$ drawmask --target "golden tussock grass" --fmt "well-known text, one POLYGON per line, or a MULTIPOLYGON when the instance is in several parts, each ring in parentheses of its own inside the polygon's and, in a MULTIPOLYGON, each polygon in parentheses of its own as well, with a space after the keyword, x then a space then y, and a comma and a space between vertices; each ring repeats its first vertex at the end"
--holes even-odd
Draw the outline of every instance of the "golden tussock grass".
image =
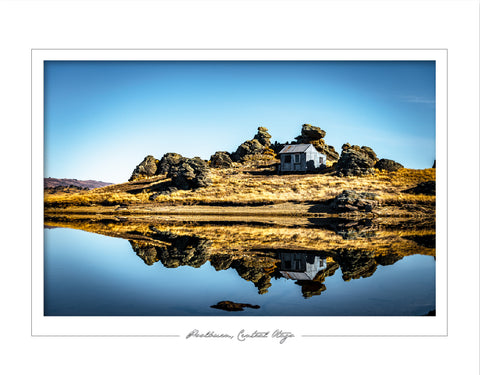
MULTIPOLYGON (((420 182, 435 180, 435 169, 426 169, 422 170, 404 169, 394 172, 376 171, 375 175, 356 177, 341 177, 325 174, 283 175, 254 173, 250 170, 238 168, 211 169, 210 175, 212 182, 210 186, 194 190, 180 190, 167 195, 159 195, 153 202, 172 205, 209 204, 270 204, 288 202, 307 202, 324 201, 333 198, 344 190, 348 189, 375 193, 381 203, 394 205, 408 203, 434 205, 435 201, 435 196, 408 194, 401 191, 415 186, 420 182)), ((91 205, 143 204, 152 203, 149 198, 153 191, 148 187, 159 182, 159 178, 146 181, 144 192, 133 194, 125 192, 135 186, 141 186, 133 183, 126 183, 74 194, 45 195, 45 206, 68 205, 86 206, 91 205)))

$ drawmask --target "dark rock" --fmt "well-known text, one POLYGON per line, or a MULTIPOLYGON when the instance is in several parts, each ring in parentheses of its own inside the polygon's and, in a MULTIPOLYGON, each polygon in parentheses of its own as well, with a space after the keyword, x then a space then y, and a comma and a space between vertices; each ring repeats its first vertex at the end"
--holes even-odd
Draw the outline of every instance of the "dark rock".
POLYGON ((200 158, 197 157, 193 158, 181 158, 177 164, 171 165, 166 177, 172 179, 172 185, 177 188, 185 190, 206 187, 212 183, 209 177, 209 171, 208 164, 200 158))
POLYGON ((166 186, 162 190, 155 192, 149 196, 149 200, 153 201, 154 200, 159 196, 162 195, 170 195, 170 194, 175 192, 179 190, 175 187, 171 186, 166 186))
POLYGON ((215 154, 210 157, 210 167, 217 168, 228 168, 232 166, 232 159, 230 158, 230 154, 227 152, 221 151, 217 151, 215 154))
POLYGON ((404 168, 403 165, 392 160, 388 159, 381 159, 375 164, 374 168, 376 168, 380 170, 392 171, 396 171, 402 168, 404 168))
POLYGON ((342 154, 336 165, 336 174, 339 176, 359 176, 363 175, 374 174, 374 167, 377 163, 378 159, 374 151, 369 147, 364 146, 360 147, 356 145, 352 146, 345 144, 342 147, 342 154))
POLYGON ((166 153, 162 158, 159 163, 158 166, 158 170, 157 174, 168 174, 168 173, 172 167, 178 165, 183 158, 182 155, 175 153, 166 153))
POLYGON ((268 132, 268 129, 263 127, 259 127, 257 133, 252 140, 248 140, 240 145, 235 152, 230 155, 231 159, 235 162, 244 162, 248 160, 254 160, 259 157, 264 159, 275 159, 275 152, 270 148, 271 144, 270 140, 271 136, 268 132))
POLYGON ((246 160, 246 156, 257 155, 262 154, 265 148, 257 139, 253 139, 245 142, 237 148, 237 149, 231 156, 232 160, 236 162, 240 162, 246 160))
POLYGON ((352 190, 344 190, 342 193, 335 197, 330 206, 335 210, 339 212, 345 212, 360 211, 371 212, 374 208, 378 206, 378 202, 376 199, 377 194, 366 192, 356 192, 352 190))
POLYGON ((321 139, 325 137, 326 133, 325 131, 318 127, 313 126, 309 124, 302 124, 301 136, 297 137, 298 140, 298 138, 311 140, 312 141, 321 139))
POLYGON ((434 162, 432 168, 436 168, 436 160, 434 160, 434 162))
POLYGON ((230 301, 222 301, 214 305, 213 305, 209 307, 228 311, 243 311, 244 308, 249 308, 258 309, 261 307, 258 305, 254 305, 243 303, 237 303, 230 301))
POLYGON ((422 182, 420 183, 416 186, 412 188, 405 190, 401 192, 412 194, 436 195, 436 182, 434 181, 425 181, 427 182, 422 182))
POLYGON ((254 139, 258 140, 262 146, 266 147, 270 147, 271 143, 270 141, 271 137, 272 136, 268 133, 268 129, 264 127, 258 127, 258 131, 256 135, 255 134, 254 139))
POLYGON ((309 124, 303 124, 302 126, 301 135, 295 138, 297 144, 305 144, 312 143, 317 150, 318 151, 326 155, 328 160, 337 161, 340 155, 336 152, 334 147, 326 144, 324 139, 326 132, 320 128, 313 126, 309 124))
POLYGON ((136 166, 129 180, 130 181, 151 177, 156 175, 158 167, 159 161, 151 155, 147 155, 144 159, 140 164, 136 166))

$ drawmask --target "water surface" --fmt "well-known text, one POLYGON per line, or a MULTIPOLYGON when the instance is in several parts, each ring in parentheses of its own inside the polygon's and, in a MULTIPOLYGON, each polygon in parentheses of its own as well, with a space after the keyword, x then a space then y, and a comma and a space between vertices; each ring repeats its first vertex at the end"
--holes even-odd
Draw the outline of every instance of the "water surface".
MULTIPOLYGON (((44 314, 48 316, 199 316, 216 315, 239 316, 399 316, 424 315, 435 309, 435 259, 428 241, 428 236, 407 236, 398 244, 383 245, 382 241, 373 242, 371 234, 349 241, 344 232, 327 234, 343 246, 332 248, 332 242, 316 242, 316 247, 303 250, 273 247, 267 248, 252 248, 246 234, 242 239, 245 249, 230 248, 222 243, 218 232, 209 238, 205 229, 198 231, 206 236, 180 233, 149 226, 150 234, 145 241, 145 230, 130 230, 130 235, 125 238, 117 238, 70 228, 45 228, 45 283, 44 314), (243 311, 228 311, 211 307, 222 301, 250 304, 259 308, 244 307, 243 311), (369 242, 374 248, 369 251, 369 242)), ((271 231, 265 230, 265 236, 274 242, 271 231)))

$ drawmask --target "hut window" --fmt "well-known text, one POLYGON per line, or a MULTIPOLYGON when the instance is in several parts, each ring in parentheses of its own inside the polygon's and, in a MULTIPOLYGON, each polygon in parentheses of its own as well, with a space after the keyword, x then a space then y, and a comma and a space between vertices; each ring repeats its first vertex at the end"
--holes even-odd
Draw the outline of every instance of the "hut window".
POLYGON ((285 155, 284 160, 285 163, 291 163, 291 155, 285 155))
POLYGON ((295 154, 294 157, 294 161, 295 163, 299 163, 300 161, 300 156, 299 154, 295 154))

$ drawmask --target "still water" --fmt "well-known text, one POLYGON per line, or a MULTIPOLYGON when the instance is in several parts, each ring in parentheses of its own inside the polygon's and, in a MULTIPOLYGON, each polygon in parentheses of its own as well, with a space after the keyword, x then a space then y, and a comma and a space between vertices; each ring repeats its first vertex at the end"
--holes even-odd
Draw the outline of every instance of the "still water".
POLYGON ((164 232, 156 237, 157 243, 168 243, 163 247, 149 242, 117 238, 70 228, 45 228, 44 255, 44 315, 49 316, 245 316, 410 316, 425 315, 435 309, 435 256, 411 253, 404 256, 391 256, 351 250, 342 252, 304 251, 273 250, 250 253, 242 257, 235 253, 219 252, 212 253, 207 244, 197 238, 185 236, 165 237, 164 232), (246 304, 241 312, 212 307, 224 301, 246 304))

